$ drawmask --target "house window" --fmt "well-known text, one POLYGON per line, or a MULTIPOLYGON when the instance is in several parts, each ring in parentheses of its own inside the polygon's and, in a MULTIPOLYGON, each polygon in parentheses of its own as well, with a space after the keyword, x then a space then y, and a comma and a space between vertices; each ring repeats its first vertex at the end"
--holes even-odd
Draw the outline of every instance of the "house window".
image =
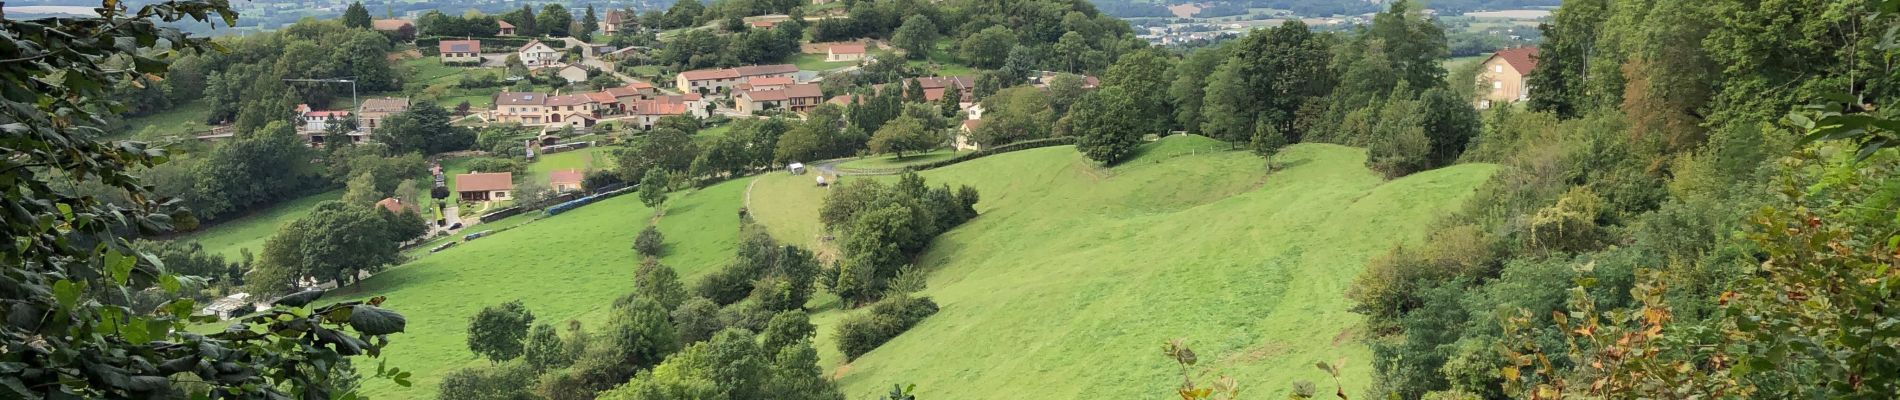
POLYGON ((1493 81, 1492 84, 1493 89, 1500 90, 1502 89, 1502 82, 1500 81, 1493 81))
POLYGON ((1494 65, 1493 67, 1493 71, 1498 73, 1502 73, 1503 69, 1502 65, 1494 65))

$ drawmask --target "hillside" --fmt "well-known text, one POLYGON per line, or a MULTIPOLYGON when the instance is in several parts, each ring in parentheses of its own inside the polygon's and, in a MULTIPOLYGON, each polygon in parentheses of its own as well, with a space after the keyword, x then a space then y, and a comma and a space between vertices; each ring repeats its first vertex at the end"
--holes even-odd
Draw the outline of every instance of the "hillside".
MULTIPOLYGON (((1136 159, 1107 170, 1090 166, 1070 147, 1043 148, 991 157, 923 173, 931 183, 967 184, 981 190, 980 217, 938 238, 918 263, 932 271, 927 291, 944 308, 914 329, 848 365, 840 365, 829 328, 842 314, 833 310, 816 315, 825 362, 853 399, 885 391, 894 383, 916 383, 921 398, 1013 398, 1029 392, 1045 398, 1157 398, 1179 380, 1174 366, 1156 350, 1169 338, 1186 337, 1205 362, 1238 379, 1251 395, 1278 395, 1294 380, 1322 380, 1311 363, 1344 359, 1346 383, 1357 394, 1369 383, 1369 350, 1354 339, 1361 316, 1348 312, 1343 292, 1368 259, 1397 242, 1420 240, 1431 221, 1467 198, 1497 167, 1485 164, 1459 165, 1388 182, 1363 167, 1363 150, 1324 144, 1296 144, 1275 157, 1279 171, 1265 175, 1258 157, 1200 137, 1175 137, 1147 146, 1136 159)), ((813 242, 817 191, 804 178, 776 175, 761 179, 753 193, 754 213, 781 238, 802 243, 813 242)))

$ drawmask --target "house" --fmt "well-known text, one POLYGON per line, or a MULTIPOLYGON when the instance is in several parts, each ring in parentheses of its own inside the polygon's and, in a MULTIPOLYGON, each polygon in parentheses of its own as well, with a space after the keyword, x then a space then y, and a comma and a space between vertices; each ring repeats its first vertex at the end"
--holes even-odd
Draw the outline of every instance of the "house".
POLYGON ((455 176, 456 186, 455 190, 463 201, 497 201, 510 199, 513 184, 512 179, 512 174, 508 172, 488 173, 474 172, 455 176))
POLYGON ((413 22, 401 19, 377 19, 372 21, 372 29, 376 31, 397 32, 407 29, 413 32, 415 28, 413 22))
POLYGON ((567 169, 563 170, 550 171, 549 176, 550 187, 556 192, 572 192, 582 190, 582 183, 585 175, 578 169, 567 169))
POLYGON ((746 82, 736 85, 735 88, 739 90, 780 90, 790 85, 796 84, 795 79, 788 77, 761 77, 747 80, 746 82))
POLYGON ((839 44, 830 46, 827 52, 826 62, 855 62, 863 59, 866 53, 866 47, 862 44, 839 44))
MULTIPOLYGON (((314 110, 306 104, 299 104, 295 109, 298 115, 297 133, 307 139, 311 145, 322 145, 326 140, 329 129, 333 126, 342 126, 350 121, 352 112, 344 110, 314 110)), ((346 133, 349 143, 359 143, 365 141, 369 133, 359 128, 346 133)))
POLYGON ((569 64, 559 69, 556 74, 570 83, 580 83, 589 80, 589 71, 577 65, 569 64))
POLYGON ((721 88, 729 88, 738 81, 739 77, 737 70, 731 69, 705 69, 680 72, 677 76, 676 86, 678 90, 688 93, 713 92, 721 88))
POLYGON ((560 61, 561 53, 538 40, 532 40, 516 51, 520 61, 526 66, 531 68, 535 67, 548 66, 560 61))
MULTIPOLYGON (((952 77, 922 77, 914 78, 924 90, 924 96, 927 101, 934 102, 939 100, 953 88, 960 94, 960 103, 973 103, 975 88, 975 79, 969 76, 954 76, 952 77)), ((888 85, 897 85, 896 90, 907 90, 910 81, 902 81, 888 85)), ((887 85, 877 85, 876 90, 883 91, 887 85)))
POLYGON ((981 145, 974 141, 972 135, 975 130, 980 127, 982 120, 976 119, 966 119, 960 125, 959 130, 954 139, 954 147, 956 151, 973 151, 982 150, 981 145))
POLYGON ((689 93, 684 95, 671 95, 657 96, 650 99, 637 101, 628 106, 629 117, 621 120, 633 126, 643 130, 651 129, 657 121, 668 116, 685 115, 697 118, 705 118, 709 116, 705 108, 706 104, 701 96, 689 93))
POLYGON ((368 132, 372 132, 380 127, 387 116, 406 111, 410 104, 410 100, 406 98, 390 97, 366 99, 359 107, 359 129, 368 132))
POLYGON ((619 10, 610 9, 606 13, 602 22, 601 27, 602 31, 608 35, 613 35, 619 33, 631 15, 625 15, 619 10))
POLYGON ((761 20, 759 21, 755 21, 749 22, 750 27, 757 29, 769 29, 774 28, 777 22, 773 21, 761 20))
POLYGON ((823 93, 818 84, 798 84, 786 86, 781 89, 759 89, 742 91, 735 98, 735 108, 742 113, 752 113, 764 110, 782 108, 797 112, 801 112, 814 108, 823 101, 823 93))
POLYGON ((503 37, 509 37, 516 36, 516 29, 514 25, 504 20, 499 20, 498 18, 497 23, 499 29, 496 36, 503 37))
POLYGON ((618 114, 624 112, 624 107, 619 103, 617 98, 610 93, 603 91, 598 92, 591 92, 583 94, 588 98, 593 108, 594 114, 598 116, 609 114, 618 114))
POLYGON ((383 199, 375 203, 376 206, 387 210, 393 213, 399 213, 403 212, 407 209, 407 205, 397 198, 392 197, 383 199))
POLYGON ((547 96, 541 93, 521 92, 499 92, 495 97, 493 101, 495 108, 490 114, 489 120, 499 123, 513 123, 525 125, 539 125, 545 123, 546 107, 547 96))
POLYGON ((1528 75, 1536 68, 1539 49, 1535 47, 1522 47, 1499 50, 1484 61, 1476 82, 1483 88, 1477 107, 1483 109, 1499 103, 1512 103, 1527 100, 1530 88, 1527 82, 1528 75))
POLYGON ((573 94, 569 95, 550 96, 545 99, 544 106, 547 113, 545 120, 548 125, 563 125, 575 127, 590 127, 596 123, 599 117, 595 110, 600 106, 585 94, 573 94))
POLYGON ((734 68, 693 70, 679 73, 677 77, 676 86, 680 91, 690 93, 697 93, 703 90, 709 93, 723 88, 729 90, 738 84, 753 78, 792 77, 799 72, 798 68, 791 64, 774 64, 772 65, 761 65, 745 66, 734 68))
POLYGON ((481 62, 480 49, 481 45, 479 40, 441 40, 438 45, 438 51, 440 55, 440 61, 443 63, 458 63, 481 62))

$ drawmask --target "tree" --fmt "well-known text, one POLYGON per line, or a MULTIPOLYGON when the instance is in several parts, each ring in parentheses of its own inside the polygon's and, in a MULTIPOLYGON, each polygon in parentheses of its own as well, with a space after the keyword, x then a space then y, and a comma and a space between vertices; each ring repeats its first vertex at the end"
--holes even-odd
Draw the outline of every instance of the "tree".
POLYGON ((358 0, 350 4, 343 14, 342 19, 343 25, 348 28, 369 29, 372 27, 372 19, 367 10, 358 0))
POLYGON ((342 200, 347 203, 358 206, 367 207, 387 197, 376 189, 376 178, 371 172, 364 172, 351 179, 346 186, 346 190, 342 200))
POLYGON ((706 340, 719 331, 725 328, 719 317, 720 308, 716 303, 703 297, 693 297, 674 310, 671 314, 680 341, 688 344, 706 340))
POLYGON ((529 329, 533 324, 534 316, 518 299, 496 306, 485 307, 470 319, 467 337, 468 348, 473 352, 497 363, 514 359, 521 356, 524 348, 523 341, 528 338, 529 329))
POLYGON ((908 116, 901 116, 882 126, 872 138, 870 142, 871 150, 875 153, 892 153, 901 159, 906 152, 925 152, 942 144, 941 136, 925 128, 922 122, 915 118, 908 116))
POLYGON ((1442 84, 1446 72, 1441 61, 1446 56, 1448 51, 1443 29, 1431 17, 1413 9, 1410 0, 1400 0, 1390 3, 1387 10, 1374 16, 1372 25, 1365 38, 1378 41, 1382 44, 1399 78, 1409 83, 1412 87, 1425 88, 1442 84))
POLYGON ((1461 100, 1448 89, 1442 88, 1435 88, 1423 93, 1420 98, 1424 128, 1431 145, 1429 160, 1430 165, 1437 166, 1448 165, 1456 161, 1472 138, 1476 136, 1482 125, 1476 110, 1466 101, 1461 100))
MULTIPOLYGON (((1147 116, 1160 116, 1173 115, 1168 90, 1171 80, 1168 74, 1172 67, 1171 61, 1159 49, 1149 48, 1126 55, 1118 59, 1108 70, 1101 80, 1101 85, 1121 87, 1132 97, 1140 115, 1147 116)), ((1171 124, 1168 119, 1151 117, 1141 119, 1143 132, 1165 132, 1171 124)))
POLYGON ((430 101, 419 101, 404 112, 388 116, 384 119, 383 124, 373 135, 377 141, 389 145, 391 150, 399 153, 416 152, 431 154, 470 149, 476 144, 476 135, 471 128, 452 125, 448 111, 430 101))
POLYGON ((1526 84, 1538 89, 1529 92, 1528 107, 1533 110, 1548 111, 1565 118, 1575 117, 1591 106, 1585 77, 1592 63, 1591 56, 1595 50, 1594 42, 1601 36, 1601 29, 1608 15, 1608 2, 1604 0, 1585 0, 1567 3, 1552 14, 1551 21, 1540 25, 1545 41, 1539 45, 1538 66, 1526 78, 1526 84))
POLYGON ((1203 110, 1200 114, 1201 125, 1198 130, 1204 135, 1232 143, 1241 140, 1242 134, 1250 134, 1254 125, 1247 110, 1250 105, 1245 79, 1240 73, 1245 60, 1233 58, 1219 65, 1207 79, 1207 86, 1204 91, 1203 110))
POLYGON ((593 33, 600 30, 600 22, 594 7, 591 3, 586 6, 584 14, 579 24, 579 31, 577 37, 584 41, 591 41, 593 33))
POLYGON ((539 33, 554 37, 566 37, 571 35, 571 26, 573 22, 573 16, 563 5, 555 3, 545 4, 536 19, 535 27, 539 29, 539 33))
POLYGON ((573 362, 573 354, 565 348, 565 344, 558 335, 555 328, 544 323, 535 325, 531 328, 523 346, 522 357, 524 363, 538 371, 543 371, 565 367, 573 362))
POLYGON ((1090 159, 1105 164, 1112 164, 1120 161, 1132 153, 1146 132, 1141 131, 1149 124, 1142 122, 1144 118, 1125 89, 1118 87, 1106 87, 1089 94, 1076 104, 1071 114, 1077 140, 1077 149, 1090 159))
POLYGON ((817 352, 807 340, 794 344, 775 347, 768 345, 762 347, 768 354, 777 353, 770 369, 772 376, 765 389, 765 393, 771 393, 781 399, 792 400, 844 400, 844 396, 837 388, 835 383, 825 377, 823 369, 819 367, 817 352))
POLYGON ((668 181, 667 173, 664 169, 648 169, 644 176, 640 182, 639 195, 642 203, 651 208, 657 208, 666 201, 668 181))
POLYGON ((689 295, 684 285, 680 282, 677 272, 653 259, 643 260, 636 273, 634 294, 639 297, 649 299, 657 302, 667 309, 676 309, 682 303, 686 301, 689 295))
POLYGON ((679 348, 680 343, 667 313, 657 301, 641 298, 634 301, 623 307, 616 307, 604 335, 606 346, 618 362, 638 368, 644 368, 656 365, 679 348))
POLYGON ((1175 107, 1174 119, 1177 126, 1194 133, 1202 133, 1201 128, 1204 115, 1202 111, 1209 78, 1228 57, 1228 53, 1223 50, 1227 47, 1199 48, 1177 64, 1171 74, 1174 78, 1169 87, 1168 92, 1175 107))
POLYGON ((701 14, 705 12, 705 6, 697 0, 680 0, 666 10, 665 15, 665 23, 661 29, 685 28, 697 24, 701 14))
POLYGON ((1410 99, 1408 95, 1402 92, 1393 95, 1379 111, 1377 121, 1374 125, 1367 156, 1368 167, 1385 173, 1388 179, 1403 176, 1426 169, 1432 148, 1419 101, 1410 99))
POLYGON ((986 28, 965 38, 961 44, 959 56, 965 62, 974 67, 988 69, 1002 68, 1004 60, 1010 55, 1011 48, 1018 43, 1016 34, 1008 28, 999 25, 986 28))
POLYGON ((908 17, 904 22, 893 34, 891 42, 894 47, 904 50, 906 58, 919 60, 928 58, 929 52, 932 51, 939 36, 937 27, 930 18, 924 15, 919 14, 908 17))
POLYGON ((806 343, 816 335, 815 326, 810 323, 808 314, 802 310, 787 310, 774 315, 761 334, 762 347, 769 353, 777 353, 786 348, 806 343))
POLYGON ((634 242, 634 248, 638 254, 649 257, 656 257, 660 255, 663 248, 663 236, 654 225, 648 225, 639 232, 634 242))
POLYGON ((1051 79, 1046 86, 1046 90, 1049 100, 1049 105, 1056 115, 1066 115, 1070 107, 1078 101, 1087 93, 1086 82, 1080 75, 1064 73, 1058 75, 1051 79))
POLYGON ((503 19, 516 26, 517 35, 527 37, 533 37, 545 34, 546 33, 537 26, 537 17, 533 10, 532 5, 524 4, 520 10, 504 15, 503 19))

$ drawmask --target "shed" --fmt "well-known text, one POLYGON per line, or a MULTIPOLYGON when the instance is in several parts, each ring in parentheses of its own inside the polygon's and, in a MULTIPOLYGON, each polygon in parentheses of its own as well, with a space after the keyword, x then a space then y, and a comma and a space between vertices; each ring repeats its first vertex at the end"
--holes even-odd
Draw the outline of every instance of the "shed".
POLYGON ((795 162, 788 165, 787 169, 791 175, 800 175, 805 173, 806 169, 804 164, 795 162))

